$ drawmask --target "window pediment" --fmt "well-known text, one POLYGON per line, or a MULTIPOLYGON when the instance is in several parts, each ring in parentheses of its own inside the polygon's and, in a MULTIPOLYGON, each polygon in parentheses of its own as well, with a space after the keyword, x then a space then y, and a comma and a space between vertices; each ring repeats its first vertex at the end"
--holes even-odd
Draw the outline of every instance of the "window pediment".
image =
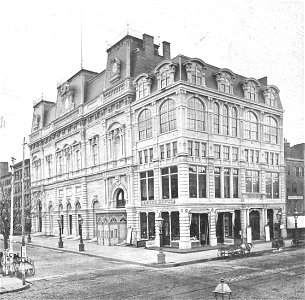
POLYGON ((217 83, 218 87, 218 91, 224 92, 226 93, 233 94, 233 84, 235 77, 235 75, 231 70, 227 69, 220 69, 219 71, 213 74, 216 78, 217 83))
POLYGON ((201 85, 205 86, 205 70, 207 69, 206 65, 202 60, 195 58, 190 60, 189 60, 183 64, 185 67, 187 75, 187 81, 194 84, 201 85))
POLYGON ((158 85, 158 89, 161 89, 166 87, 170 85, 174 82, 174 78, 177 65, 178 64, 172 63, 173 62, 166 60, 168 61, 164 61, 157 65, 157 66, 155 69, 155 73, 157 77, 158 85))
POLYGON ((255 101, 258 101, 258 89, 260 85, 258 81, 256 79, 252 78, 248 78, 244 80, 241 83, 244 94, 244 98, 255 101))
POLYGON ((267 86, 263 89, 262 90, 265 101, 265 104, 275 107, 277 107, 277 97, 279 92, 280 92, 278 88, 276 86, 270 85, 272 86, 267 86))

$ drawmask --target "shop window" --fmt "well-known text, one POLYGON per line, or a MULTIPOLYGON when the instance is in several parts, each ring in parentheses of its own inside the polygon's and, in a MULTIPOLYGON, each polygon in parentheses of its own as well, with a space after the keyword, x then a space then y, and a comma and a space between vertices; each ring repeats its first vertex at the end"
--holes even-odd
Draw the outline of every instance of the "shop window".
POLYGON ((206 167, 198 166, 190 166, 189 169, 189 197, 192 198, 206 198, 206 167))
POLYGON ((215 192, 215 198, 220 198, 221 196, 221 178, 220 180, 221 174, 221 169, 217 167, 218 168, 214 168, 214 176, 215 192))
POLYGON ((173 166, 164 168, 161 169, 162 189, 162 198, 165 199, 174 198, 178 198, 178 171, 177 166, 173 166))
POLYGON ((152 171, 148 171, 144 172, 141 172, 140 174, 140 178, 141 196, 141 201, 152 200, 154 199, 154 172, 152 171))
POLYGON ((144 239, 148 239, 150 240, 155 239, 155 213, 151 212, 147 213, 140 213, 140 224, 141 238, 144 239))
POLYGON ((238 184, 239 186, 238 179, 238 169, 233 169, 233 198, 238 198, 238 191, 239 193, 238 184))
POLYGON ((226 168, 224 168, 224 198, 230 198, 230 169, 226 168))

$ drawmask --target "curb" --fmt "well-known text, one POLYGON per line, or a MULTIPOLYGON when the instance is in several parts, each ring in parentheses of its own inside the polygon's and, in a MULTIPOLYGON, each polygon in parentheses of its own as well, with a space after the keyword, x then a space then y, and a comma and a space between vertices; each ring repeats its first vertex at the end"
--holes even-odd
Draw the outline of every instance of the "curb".
POLYGON ((17 292, 30 288, 31 285, 32 284, 28 283, 23 286, 19 288, 8 290, 0 291, 0 294, 5 294, 13 292, 17 292))

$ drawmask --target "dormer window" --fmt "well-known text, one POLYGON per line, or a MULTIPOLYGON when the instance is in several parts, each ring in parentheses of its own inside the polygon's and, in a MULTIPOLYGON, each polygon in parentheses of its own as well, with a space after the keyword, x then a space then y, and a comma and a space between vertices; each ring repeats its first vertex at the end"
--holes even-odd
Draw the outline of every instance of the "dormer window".
POLYGON ((155 73, 157 77, 158 83, 158 89, 162 89, 174 83, 174 77, 176 69, 176 65, 169 61, 164 61, 157 66, 155 70, 155 73))
POLYGON ((267 87, 263 89, 263 93, 265 101, 265 105, 266 104, 273 107, 277 107, 277 94, 279 93, 279 89, 277 87, 273 86, 267 86, 267 87))
POLYGON ((185 63, 184 64, 186 69, 187 77, 187 81, 190 83, 198 85, 202 85, 205 86, 205 70, 207 69, 205 63, 201 60, 197 59, 193 59, 189 61, 188 61, 185 63))
POLYGON ((228 69, 222 69, 215 73, 214 72, 214 76, 216 76, 217 85, 218 87, 218 91, 230 94, 233 94, 233 84, 235 77, 234 73, 228 69))
POLYGON ((244 93, 244 97, 249 100, 256 101, 258 101, 258 89, 260 85, 258 81, 252 77, 241 82, 244 93))
POLYGON ((134 80, 134 84, 136 88, 136 100, 141 99, 147 96, 151 93, 151 90, 152 78, 147 75, 149 74, 141 74, 134 80))

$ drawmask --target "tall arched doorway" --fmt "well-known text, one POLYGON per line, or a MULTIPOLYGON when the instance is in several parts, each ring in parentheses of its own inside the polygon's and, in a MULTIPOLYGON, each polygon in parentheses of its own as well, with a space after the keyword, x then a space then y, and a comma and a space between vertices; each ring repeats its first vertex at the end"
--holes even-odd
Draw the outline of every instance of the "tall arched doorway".
POLYGON ((250 225, 252 229, 252 239, 255 240, 259 240, 260 238, 260 215, 259 211, 255 210, 254 210, 250 212, 249 217, 250 225))
POLYGON ((125 198, 125 194, 123 190, 122 189, 118 189, 116 193, 116 204, 117 208, 124 208, 125 206, 126 201, 125 198))

